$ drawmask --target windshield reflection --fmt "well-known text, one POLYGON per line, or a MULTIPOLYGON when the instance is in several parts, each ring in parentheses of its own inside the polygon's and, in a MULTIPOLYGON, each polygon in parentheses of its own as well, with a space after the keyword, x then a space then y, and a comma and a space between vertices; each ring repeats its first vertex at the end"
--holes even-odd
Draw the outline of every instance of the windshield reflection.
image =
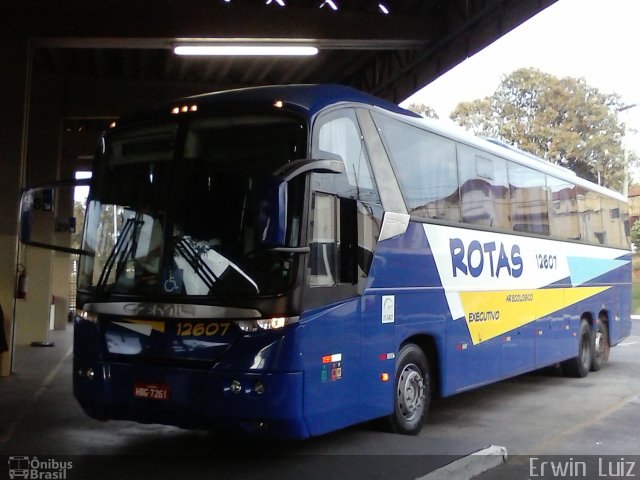
MULTIPOLYGON (((95 255, 83 257, 78 281, 80 289, 102 295, 211 296, 231 302, 235 296, 270 295, 284 292, 293 281, 295 255, 289 252, 273 251, 264 248, 259 239, 258 214, 268 175, 278 167, 305 155, 306 130, 295 118, 269 115, 253 115, 229 118, 198 120, 187 126, 185 134, 180 135, 176 124, 163 124, 111 133, 104 140, 96 162, 96 174, 87 210, 83 248, 95 255)), ((290 187, 291 208, 287 216, 287 243, 292 246, 298 246, 303 187, 294 181, 290 187)))

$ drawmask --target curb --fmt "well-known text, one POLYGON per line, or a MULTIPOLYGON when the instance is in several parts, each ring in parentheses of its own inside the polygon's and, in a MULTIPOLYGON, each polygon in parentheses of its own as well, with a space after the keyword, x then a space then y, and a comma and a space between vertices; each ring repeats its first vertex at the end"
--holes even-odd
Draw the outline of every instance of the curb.
POLYGON ((498 466, 507 461, 507 450, 505 447, 492 445, 454 461, 424 476, 420 477, 415 480, 468 480, 488 470, 498 466))

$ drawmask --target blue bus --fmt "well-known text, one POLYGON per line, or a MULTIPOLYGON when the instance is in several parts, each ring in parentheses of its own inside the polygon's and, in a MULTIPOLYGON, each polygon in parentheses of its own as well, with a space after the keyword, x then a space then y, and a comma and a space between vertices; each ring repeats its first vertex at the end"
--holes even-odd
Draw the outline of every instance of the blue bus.
POLYGON ((613 346, 630 334, 630 264, 628 211, 625 197, 577 177, 571 172, 504 145, 481 139, 428 120, 367 94, 336 85, 301 85, 241 89, 191 97, 119 119, 99 140, 87 206, 77 290, 78 313, 74 324, 74 395, 87 414, 99 420, 120 419, 207 429, 231 429, 272 437, 302 439, 378 418, 394 432, 416 435, 423 426, 433 395, 447 396, 557 363, 567 375, 582 377, 601 367, 613 346))

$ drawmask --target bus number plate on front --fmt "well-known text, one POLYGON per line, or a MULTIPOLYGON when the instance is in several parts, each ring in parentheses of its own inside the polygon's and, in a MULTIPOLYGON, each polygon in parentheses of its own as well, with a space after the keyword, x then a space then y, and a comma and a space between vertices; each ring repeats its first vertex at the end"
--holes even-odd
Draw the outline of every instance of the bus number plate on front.
POLYGON ((143 399, 164 400, 169 400, 169 385, 165 384, 155 384, 143 382, 135 382, 134 387, 134 397, 143 399))

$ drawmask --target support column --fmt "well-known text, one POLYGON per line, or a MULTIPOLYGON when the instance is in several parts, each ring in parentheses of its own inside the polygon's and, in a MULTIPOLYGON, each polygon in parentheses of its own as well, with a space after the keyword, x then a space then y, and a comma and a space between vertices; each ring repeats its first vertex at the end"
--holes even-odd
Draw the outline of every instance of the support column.
POLYGON ((11 372, 13 345, 15 298, 14 294, 16 278, 18 235, 18 213, 20 193, 24 180, 24 167, 26 159, 26 146, 31 78, 31 48, 28 39, 10 39, 4 39, 0 47, 0 62, 7 70, 4 75, 0 75, 0 89, 3 93, 3 107, 0 111, 0 168, 2 172, 0 179, 0 253, 0 303, 4 312, 4 334, 9 345, 9 351, 0 353, 0 376, 8 376, 11 372))
MULTIPOLYGON (((32 80, 30 104, 30 116, 27 147, 26 182, 28 186, 34 186, 58 179, 62 119, 61 116, 63 97, 62 81, 45 81, 34 73, 32 80)), ((41 248, 26 246, 22 251, 20 261, 26 268, 29 274, 29 289, 25 300, 17 300, 14 341, 16 345, 28 345, 34 342, 46 342, 49 338, 51 310, 53 294, 52 282, 54 267, 54 251, 41 248)), ((47 243, 54 239, 56 217, 61 216, 60 206, 61 202, 54 193, 50 210, 42 210, 38 212, 38 219, 33 221, 33 234, 47 243)), ((57 327, 65 328, 63 323, 57 327)), ((68 272, 66 278, 68 284, 68 272)))

